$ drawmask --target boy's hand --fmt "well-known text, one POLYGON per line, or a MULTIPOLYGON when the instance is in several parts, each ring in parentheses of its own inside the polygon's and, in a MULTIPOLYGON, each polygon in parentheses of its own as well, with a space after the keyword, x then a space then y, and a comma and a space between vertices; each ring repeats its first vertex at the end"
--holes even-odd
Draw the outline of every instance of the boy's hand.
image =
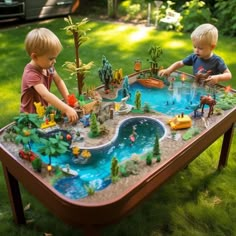
POLYGON ((68 120, 70 123, 74 123, 78 120, 78 116, 76 111, 72 108, 68 106, 68 108, 65 112, 66 116, 67 116, 68 120))
POLYGON ((208 76, 208 78, 203 81, 210 85, 214 85, 218 83, 219 82, 217 76, 213 75, 215 76, 208 76))
POLYGON ((163 69, 159 71, 158 74, 158 75, 162 77, 163 76, 169 77, 170 75, 170 73, 168 69, 163 69))

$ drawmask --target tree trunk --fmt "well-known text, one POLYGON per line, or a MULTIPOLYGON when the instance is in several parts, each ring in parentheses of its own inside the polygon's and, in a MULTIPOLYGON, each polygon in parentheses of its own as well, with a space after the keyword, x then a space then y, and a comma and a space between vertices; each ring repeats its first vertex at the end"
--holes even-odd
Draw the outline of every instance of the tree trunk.
POLYGON ((108 16, 112 18, 117 18, 117 0, 107 0, 108 8, 108 16))

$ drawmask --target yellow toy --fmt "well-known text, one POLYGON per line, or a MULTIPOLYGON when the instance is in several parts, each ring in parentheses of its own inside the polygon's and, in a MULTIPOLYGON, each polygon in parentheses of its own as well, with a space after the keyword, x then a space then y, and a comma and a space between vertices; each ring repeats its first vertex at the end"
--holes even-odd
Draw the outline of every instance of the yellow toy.
POLYGON ((36 103, 38 102, 34 102, 35 107, 36 109, 36 113, 37 113, 39 117, 43 117, 46 111, 44 106, 42 106, 41 102, 36 103))
POLYGON ((76 146, 72 147, 72 152, 74 156, 78 156, 80 151, 80 148, 76 146))
POLYGON ((177 115, 168 121, 169 126, 170 124, 171 129, 177 130, 179 129, 183 129, 190 128, 192 125, 192 121, 190 117, 191 116, 185 115, 182 113, 181 115, 177 115))
POLYGON ((51 113, 53 114, 50 114, 50 120, 46 119, 44 123, 41 124, 41 129, 44 129, 55 126, 56 124, 55 120, 54 119, 55 114, 51 113))

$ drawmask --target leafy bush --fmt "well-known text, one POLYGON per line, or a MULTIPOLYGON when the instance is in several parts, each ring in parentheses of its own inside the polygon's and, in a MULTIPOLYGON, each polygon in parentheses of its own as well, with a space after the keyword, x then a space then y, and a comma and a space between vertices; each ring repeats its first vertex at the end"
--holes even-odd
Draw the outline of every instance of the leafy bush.
POLYGON ((216 25, 220 30, 223 34, 231 36, 235 36, 236 34, 236 14, 235 16, 236 8, 236 0, 227 1, 221 0, 217 0, 217 3, 215 4, 216 14, 218 21, 216 25))
POLYGON ((119 14, 126 17, 126 20, 140 19, 144 19, 146 17, 147 13, 147 4, 144 3, 144 1, 134 0, 124 0, 119 6, 119 14))
POLYGON ((183 10, 181 13, 182 17, 181 23, 183 26, 183 30, 186 32, 190 32, 194 30, 195 28, 201 24, 206 23, 213 23, 217 20, 212 19, 212 16, 209 8, 207 7, 206 6, 205 2, 197 0, 193 0, 186 2, 183 6, 183 10))

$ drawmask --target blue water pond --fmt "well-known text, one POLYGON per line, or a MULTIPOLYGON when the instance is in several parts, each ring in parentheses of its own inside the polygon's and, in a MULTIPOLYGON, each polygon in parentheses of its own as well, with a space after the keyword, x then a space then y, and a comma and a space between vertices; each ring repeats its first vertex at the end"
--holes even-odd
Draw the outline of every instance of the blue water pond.
MULTIPOLYGON (((74 177, 68 177, 68 176, 57 181, 54 186, 59 192, 71 199, 77 199, 85 197, 88 195, 85 185, 90 187, 97 191, 101 190, 107 187, 111 182, 110 175, 111 177, 111 161, 114 156, 118 159, 119 163, 129 159, 134 154, 142 154, 152 149, 157 135, 158 135, 159 139, 163 138, 165 134, 165 129, 163 124, 159 121, 155 119, 142 116, 138 117, 134 117, 124 120, 121 124, 113 140, 107 144, 98 147, 90 148, 91 156, 86 164, 75 163, 71 152, 55 157, 51 157, 51 162, 53 166, 57 166, 64 167, 69 164, 70 168, 78 173, 78 176, 74 177), (135 142, 130 141, 130 136, 134 129, 136 133, 135 142)), ((44 163, 49 163, 49 157, 40 155, 44 163)), ((37 144, 33 144, 33 150, 37 151, 37 144)))

